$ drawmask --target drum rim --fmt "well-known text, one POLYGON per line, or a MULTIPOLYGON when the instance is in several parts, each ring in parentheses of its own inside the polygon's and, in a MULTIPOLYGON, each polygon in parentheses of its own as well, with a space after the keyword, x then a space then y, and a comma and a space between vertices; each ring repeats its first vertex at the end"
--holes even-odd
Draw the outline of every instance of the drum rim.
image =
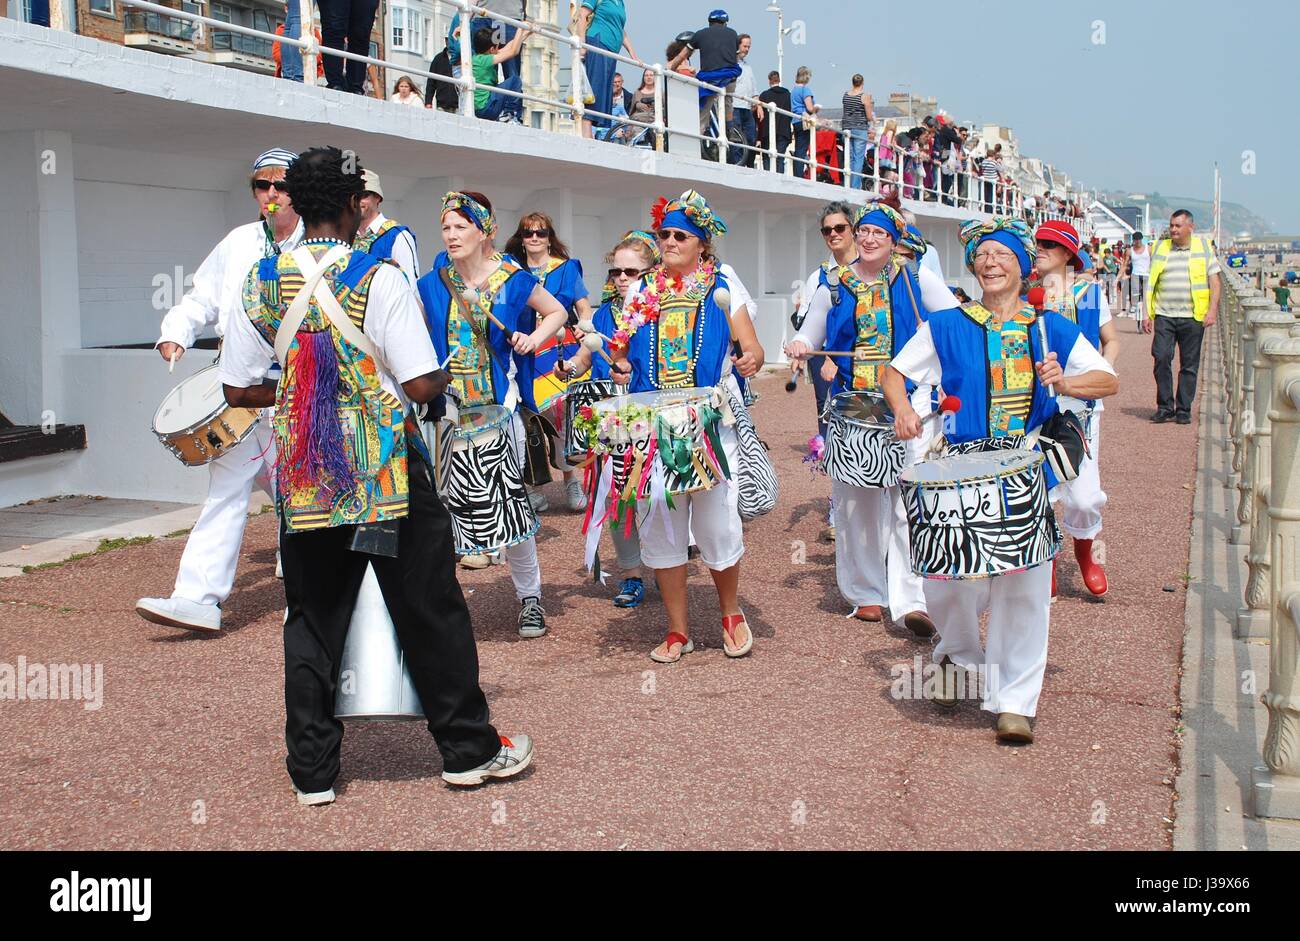
POLYGON ((511 422, 515 413, 507 409, 498 403, 490 403, 485 405, 458 407, 453 435, 467 440, 477 435, 502 429, 511 422), (500 417, 485 425, 476 427, 468 433, 462 433, 461 418, 471 412, 480 412, 487 409, 500 410, 500 417))
POLYGON ((891 430, 894 426, 893 421, 876 423, 843 415, 835 410, 835 403, 844 398, 871 398, 885 401, 884 393, 871 390, 844 390, 831 396, 826 402, 825 411, 828 421, 838 421, 872 430, 891 430))
POLYGON ((1005 473, 989 474, 981 476, 938 480, 921 480, 914 477, 904 480, 906 474, 916 468, 936 461, 923 461, 905 468, 900 474, 899 483, 917 486, 934 487, 969 485, 977 481, 987 481, 998 480, 1014 474, 1041 468, 1045 459, 1044 455, 1040 452, 1028 449, 1006 449, 1002 451, 976 452, 969 454, 946 455, 938 460, 995 454, 1023 453, 1032 457, 1028 466, 1006 469, 1005 473))
POLYGON ((170 431, 161 431, 158 427, 158 419, 166 403, 177 390, 193 382, 208 373, 219 369, 219 364, 214 363, 197 371, 192 375, 183 379, 169 390, 155 411, 150 428, 160 441, 165 441, 174 436, 192 434, 227 411, 239 408, 252 412, 260 412, 260 409, 251 409, 233 406, 226 401, 223 394, 220 400, 221 406, 208 413, 201 419, 186 427, 170 431))

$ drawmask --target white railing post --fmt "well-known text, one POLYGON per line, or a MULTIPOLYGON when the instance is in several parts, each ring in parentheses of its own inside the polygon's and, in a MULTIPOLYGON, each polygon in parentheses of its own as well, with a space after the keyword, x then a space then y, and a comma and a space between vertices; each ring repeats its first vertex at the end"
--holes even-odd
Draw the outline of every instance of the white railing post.
POLYGON ((666 132, 665 97, 666 90, 663 65, 656 64, 652 67, 655 75, 654 111, 654 132, 655 150, 663 153, 667 141, 666 132))
POLYGON ((585 112, 586 86, 581 47, 581 41, 576 34, 570 34, 569 41, 571 45, 571 83, 570 90, 572 105, 572 118, 577 136, 584 136, 583 119, 585 112))
POLYGON ((728 163, 729 140, 726 122, 726 93, 725 89, 714 97, 713 106, 718 131, 717 138, 717 162, 724 165, 728 163))
POLYGON ((776 105, 768 105, 765 111, 765 118, 768 158, 766 169, 774 173, 778 171, 776 148, 776 125, 777 115, 773 109, 776 105))
POLYGON ((1300 447, 1300 338, 1266 340, 1261 352, 1272 365, 1271 464, 1268 510, 1273 530, 1273 555, 1269 569, 1270 616, 1269 687, 1260 698, 1268 712, 1268 726, 1262 751, 1264 763, 1251 771, 1255 816, 1300 820, 1300 670, 1300 553, 1300 463, 1293 459, 1300 447))
POLYGON ((854 168, 852 165, 852 144, 850 131, 841 129, 843 157, 842 164, 842 184, 845 190, 852 190, 852 185, 851 181, 854 168))
MULTIPOLYGON (((309 44, 301 48, 302 70, 302 80, 305 85, 315 85, 317 81, 319 47, 316 40, 314 21, 314 5, 312 0, 288 0, 289 3, 297 3, 300 8, 300 19, 299 38, 309 44)), ((282 54, 286 47, 282 44, 282 54)))
POLYGON ((466 0, 459 0, 460 13, 459 28, 460 34, 459 45, 461 77, 467 84, 460 86, 460 112, 462 116, 469 118, 475 117, 475 95, 476 83, 473 76, 472 59, 472 25, 471 4, 466 0))

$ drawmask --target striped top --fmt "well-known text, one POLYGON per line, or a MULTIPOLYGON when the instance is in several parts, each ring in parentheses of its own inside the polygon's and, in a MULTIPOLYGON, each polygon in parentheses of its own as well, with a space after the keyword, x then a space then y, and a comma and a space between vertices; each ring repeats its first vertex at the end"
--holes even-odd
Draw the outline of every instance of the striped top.
MULTIPOLYGON (((1189 265, 1189 261, 1192 256, 1191 245, 1181 248, 1171 243, 1164 269, 1155 288, 1153 301, 1155 315, 1173 318, 1190 318, 1194 316, 1189 265)), ((1208 256, 1207 277, 1220 273, 1219 261, 1208 251, 1208 243, 1202 242, 1208 256)))
POLYGON ((980 174, 982 178, 987 181, 995 181, 999 178, 1000 172, 1000 168, 998 162, 990 157, 984 157, 980 164, 980 174))
POLYGON ((867 114, 861 95, 848 91, 843 94, 842 103, 843 111, 842 128, 847 129, 866 129, 869 125, 867 114))

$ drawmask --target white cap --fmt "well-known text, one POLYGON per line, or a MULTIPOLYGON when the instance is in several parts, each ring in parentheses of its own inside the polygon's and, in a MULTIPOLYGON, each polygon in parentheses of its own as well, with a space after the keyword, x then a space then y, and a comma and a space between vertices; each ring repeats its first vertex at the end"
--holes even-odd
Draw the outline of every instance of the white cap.
POLYGON ((384 197, 379 177, 374 171, 367 169, 363 169, 363 186, 364 190, 374 193, 382 200, 384 197))

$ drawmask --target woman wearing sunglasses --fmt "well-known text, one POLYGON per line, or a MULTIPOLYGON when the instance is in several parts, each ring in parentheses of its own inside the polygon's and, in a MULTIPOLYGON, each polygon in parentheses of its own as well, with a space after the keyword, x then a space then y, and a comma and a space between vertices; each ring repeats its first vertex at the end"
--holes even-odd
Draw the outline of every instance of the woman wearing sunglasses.
MULTIPOLYGON (((551 216, 541 212, 529 212, 522 217, 516 230, 506 244, 505 254, 528 269, 569 313, 562 335, 546 339, 533 356, 531 376, 525 381, 536 384, 534 393, 539 411, 547 412, 564 389, 556 383, 554 369, 560 360, 577 349, 579 339, 571 329, 579 321, 589 318, 592 311, 580 261, 571 257, 569 250, 556 233, 551 216)), ((556 454, 553 463, 563 472, 564 488, 569 509, 577 513, 586 509, 587 500, 576 472, 566 463, 562 454, 556 454)), ((539 490, 530 490, 530 500, 538 513, 548 509, 547 497, 539 490)))
MULTIPOLYGON (((1064 221, 1048 221, 1039 226, 1035 234, 1038 252, 1035 266, 1045 292, 1045 307, 1056 311, 1076 325, 1087 340, 1113 367, 1118 354, 1119 340, 1104 291, 1099 285, 1080 279, 1077 273, 1084 268, 1079 235, 1074 227, 1064 221)), ((1105 409, 1102 400, 1088 401, 1062 396, 1060 406, 1080 413, 1088 433, 1089 453, 1085 458, 1076 479, 1060 483, 1050 496, 1059 500, 1058 520, 1064 533, 1072 538, 1075 556, 1086 588, 1095 596, 1105 595, 1108 586, 1104 568, 1093 556, 1093 541, 1101 530, 1102 520, 1101 512, 1108 500, 1099 480, 1098 458, 1100 413, 1105 409)), ((1056 597, 1056 573, 1053 563, 1052 598, 1056 597)))
MULTIPOLYGON (((713 241, 728 229, 700 194, 690 189, 677 199, 656 205, 653 215, 663 261, 644 277, 627 301, 627 308, 643 312, 646 321, 614 353, 613 379, 636 392, 693 387, 723 387, 730 398, 740 399, 740 390, 731 372, 750 378, 762 368, 764 355, 749 317, 736 316, 719 304, 718 290, 731 290, 714 253, 713 241), (733 355, 733 341, 738 345, 739 355, 733 355)), ((667 638, 650 655, 656 662, 673 663, 695 648, 689 637, 687 587, 688 544, 692 535, 715 583, 721 611, 724 653, 731 658, 749 654, 754 640, 739 603, 739 562, 744 550, 735 475, 738 464, 738 440, 734 428, 718 422, 717 434, 733 481, 722 481, 710 489, 674 497, 673 505, 638 506, 638 524, 644 564, 654 570, 668 618, 667 638)))
MULTIPOLYGON (((834 272, 855 262, 859 253, 851 221, 855 211, 848 203, 837 200, 827 204, 820 213, 820 232, 830 253, 829 261, 814 270, 806 280, 801 296, 802 302, 792 318, 792 325, 797 332, 810 316, 823 321, 832 304, 832 287, 828 278, 834 272)), ((802 372, 806 366, 814 387, 818 433, 824 442, 828 430, 823 417, 833 375, 823 375, 823 368, 828 366, 825 356, 810 356, 806 348, 799 357, 791 350, 794 340, 784 348, 795 373, 802 372)), ((836 535, 832 504, 828 506, 826 539, 834 542, 836 535)), ((829 364, 828 373, 834 365, 829 364)))
MULTIPOLYGON (((606 257, 607 278, 602 297, 603 302, 592 317, 597 332, 609 338, 627 327, 624 318, 624 303, 630 292, 661 259, 656 236, 647 232, 634 230, 627 233, 606 257)), ((616 607, 635 608, 643 602, 645 593, 639 536, 635 526, 629 531, 622 525, 611 526, 621 580, 613 602, 616 607)), ((610 366, 603 356, 597 357, 580 345, 575 355, 556 364, 556 372, 564 381, 589 372, 592 380, 610 379, 610 366)))
MULTIPOLYGON (((524 426, 519 411, 520 404, 535 411, 531 378, 531 357, 540 344, 560 331, 566 316, 564 308, 532 274, 495 250, 493 240, 497 229, 490 202, 480 192, 448 192, 443 199, 441 225, 446 249, 431 271, 418 280, 417 287, 437 355, 452 375, 452 386, 462 407, 497 404, 513 412, 513 438, 520 465, 524 464, 524 426)), ((510 563, 510 572, 521 607, 518 633, 525 638, 542 636, 547 630, 541 601, 541 578, 535 536, 502 550, 510 563)))
MULTIPOLYGON (((883 372, 882 382, 900 440, 910 441, 922 435, 921 419, 905 392, 905 380, 940 387, 963 403, 943 432, 950 445, 1028 435, 1058 411, 1058 395, 1092 399, 1114 394, 1119 386, 1114 370, 1072 323, 1050 310, 1040 315, 1022 299, 1037 249, 1026 222, 998 217, 986 222, 970 220, 961 227, 966 264, 981 285, 981 301, 933 313, 883 372)), ((982 710, 997 714, 997 738, 999 742, 1029 744, 1035 739, 1030 720, 1036 713, 1047 663, 1051 567, 1039 565, 982 579, 928 579, 925 593, 940 636, 932 654, 939 667, 934 701, 945 708, 957 705, 957 670, 985 670, 982 710), (981 646, 980 619, 988 611, 987 645, 981 646)), ((1056 482, 1049 468, 1043 468, 1049 489, 1056 482)))
MULTIPOLYGON (((859 210, 854 217, 857 259, 837 269, 842 284, 833 301, 812 311, 788 346, 788 353, 797 363, 824 345, 838 351, 853 351, 854 355, 834 358, 833 396, 846 392, 881 393, 881 376, 890 359, 908 342, 928 315, 916 277, 899 250, 924 251, 895 205, 876 201, 859 210)), ((837 586, 858 620, 880 624, 886 606, 893 621, 905 625, 918 638, 930 637, 936 629, 927 612, 922 580, 911 572, 907 523, 899 487, 862 487, 832 480, 837 586)), ((922 415, 930 412, 931 386, 908 384, 913 407, 922 415)), ((919 444, 908 448, 908 463, 920 461, 923 449, 919 444)))

